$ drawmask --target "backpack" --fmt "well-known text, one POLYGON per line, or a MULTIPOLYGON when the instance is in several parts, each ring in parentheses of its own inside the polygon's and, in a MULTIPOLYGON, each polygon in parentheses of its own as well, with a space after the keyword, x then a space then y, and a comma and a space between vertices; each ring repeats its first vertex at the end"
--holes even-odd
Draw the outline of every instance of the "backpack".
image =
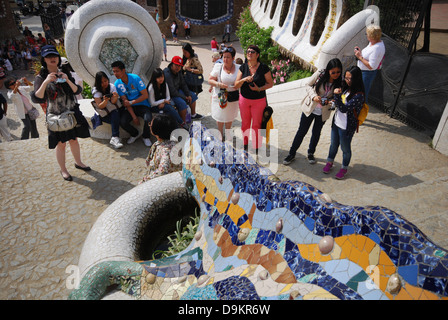
POLYGON ((368 114, 369 110, 369 106, 365 103, 364 103, 361 110, 360 111, 358 116, 357 117, 358 121, 358 125, 362 125, 366 118, 368 114))

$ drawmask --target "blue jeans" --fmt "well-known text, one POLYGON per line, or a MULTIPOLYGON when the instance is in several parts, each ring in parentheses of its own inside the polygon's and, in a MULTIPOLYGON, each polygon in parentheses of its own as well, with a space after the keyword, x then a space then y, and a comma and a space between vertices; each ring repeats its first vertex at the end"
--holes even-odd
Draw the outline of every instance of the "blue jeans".
MULTIPOLYGON (((142 137, 145 138, 150 138, 151 134, 150 132, 149 123, 151 122, 152 118, 151 108, 147 106, 143 105, 133 105, 132 107, 134 112, 137 117, 142 117, 144 120, 143 132, 142 137)), ((122 114, 120 121, 121 127, 129 133, 133 137, 137 137, 139 132, 131 123, 132 121, 132 117, 127 109, 122 114)))
POLYGON ((322 121, 322 116, 311 113, 308 117, 302 112, 300 123, 289 152, 289 155, 295 156, 297 151, 314 120, 314 124, 312 130, 312 134, 308 150, 308 154, 314 154, 321 135, 322 128, 326 121, 322 121))
POLYGON ((378 70, 370 70, 372 71, 363 70, 362 73, 362 77, 365 89, 365 102, 367 102, 368 95, 373 82, 376 76, 378 70))
POLYGON ((347 135, 347 131, 338 127, 337 125, 333 124, 332 125, 331 138, 331 142, 328 156, 327 161, 333 163, 337 153, 340 145, 343 155, 342 168, 347 169, 349 165, 351 158, 352 154, 351 149, 351 142, 354 134, 347 135))
MULTIPOLYGON (((188 108, 188 106, 185 100, 182 98, 178 96, 176 97, 171 97, 172 103, 173 101, 179 111, 181 111, 188 108)), ((192 98, 192 102, 190 103, 194 103, 198 98, 196 94, 194 92, 190 91, 190 95, 192 98)), ((185 95, 183 91, 179 89, 178 92, 185 95)))
POLYGON ((119 109, 116 109, 112 111, 106 116, 104 117, 100 117, 103 122, 111 124, 112 132, 112 137, 119 137, 120 116, 120 113, 119 109))
POLYGON ((183 122, 183 121, 178 112, 173 106, 175 102, 171 102, 171 104, 165 104, 163 108, 161 109, 157 106, 155 106, 151 107, 151 111, 154 113, 159 113, 157 112, 164 111, 162 112, 168 114, 172 117, 178 122, 176 123, 182 124, 183 122))

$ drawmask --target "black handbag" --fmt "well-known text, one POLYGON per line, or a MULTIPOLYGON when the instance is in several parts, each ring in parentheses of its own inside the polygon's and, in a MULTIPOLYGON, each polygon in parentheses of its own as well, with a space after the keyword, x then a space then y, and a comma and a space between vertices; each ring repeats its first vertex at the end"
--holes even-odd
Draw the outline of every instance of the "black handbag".
POLYGON ((199 86, 203 84, 204 80, 203 75, 201 74, 196 74, 189 71, 186 71, 185 76, 185 80, 188 86, 199 86))
POLYGON ((233 91, 228 91, 227 101, 230 102, 238 101, 239 99, 239 91, 237 90, 233 91))

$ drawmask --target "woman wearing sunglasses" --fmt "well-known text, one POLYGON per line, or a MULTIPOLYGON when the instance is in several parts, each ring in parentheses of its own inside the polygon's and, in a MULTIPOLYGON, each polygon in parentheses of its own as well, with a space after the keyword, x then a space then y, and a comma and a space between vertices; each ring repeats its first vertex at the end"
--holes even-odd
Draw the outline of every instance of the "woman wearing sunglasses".
POLYGON ((89 171, 92 169, 81 161, 81 152, 78 138, 90 138, 89 125, 79 108, 75 96, 81 93, 82 88, 76 84, 72 76, 65 73, 60 70, 61 62, 61 57, 59 53, 53 45, 42 46, 41 55, 41 59, 42 67, 35 79, 34 87, 35 91, 31 92, 31 98, 34 103, 47 103, 47 116, 52 115, 60 115, 65 112, 69 111, 73 112, 77 122, 76 126, 65 131, 53 131, 48 128, 48 135, 49 149, 55 149, 57 161, 60 167, 60 172, 64 180, 69 181, 73 180, 66 166, 66 144, 69 143, 71 152, 75 161, 75 168, 85 171, 89 171))
POLYGON ((244 149, 248 150, 249 130, 252 129, 251 139, 253 148, 256 150, 262 145, 262 138, 260 132, 263 116, 264 109, 267 105, 266 94, 266 90, 273 86, 273 80, 270 68, 265 64, 260 61, 260 49, 255 45, 250 45, 246 52, 247 61, 240 68, 235 83, 235 89, 240 89, 239 105, 242 122, 241 128, 243 133, 244 149))
POLYGON ((351 142, 358 125, 357 113, 359 114, 365 101, 365 91, 362 76, 362 71, 358 66, 353 66, 346 71, 342 87, 334 90, 336 111, 332 121, 331 142, 327 162, 323 170, 325 174, 329 173, 333 166, 334 160, 340 146, 343 153, 342 158, 342 167, 335 177, 337 179, 342 179, 346 176, 352 153, 351 150, 351 142))
POLYGON ((311 138, 308 149, 308 160, 310 164, 316 163, 314 155, 318 143, 320 138, 321 132, 326 120, 330 118, 333 95, 334 90, 341 87, 342 77, 342 64, 340 60, 336 58, 329 61, 325 69, 317 71, 311 76, 307 86, 306 96, 312 99, 308 101, 306 98, 301 106, 302 112, 299 127, 290 148, 288 156, 284 159, 283 164, 287 165, 291 163, 295 158, 296 153, 309 129, 314 120, 311 138))

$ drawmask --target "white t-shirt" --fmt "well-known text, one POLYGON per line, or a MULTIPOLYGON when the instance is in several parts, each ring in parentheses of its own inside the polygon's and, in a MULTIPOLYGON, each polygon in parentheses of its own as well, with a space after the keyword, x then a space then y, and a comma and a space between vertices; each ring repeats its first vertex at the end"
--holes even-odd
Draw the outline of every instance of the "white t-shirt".
POLYGON ((385 47, 383 41, 379 41, 381 42, 376 43, 373 45, 370 44, 362 50, 362 57, 367 60, 369 61, 369 63, 372 68, 371 70, 365 66, 362 62, 358 60, 357 65, 361 70, 365 70, 370 71, 380 69, 385 53, 385 47))
MULTIPOLYGON (((92 92, 93 99, 94 98, 102 98, 103 96, 103 94, 99 91, 95 88, 97 87, 93 87, 92 92)), ((111 83, 109 84, 110 88, 110 93, 112 93, 117 92, 116 87, 112 84, 111 83)))
MULTIPOLYGON (((346 130, 347 126, 347 113, 343 113, 336 109, 335 116, 335 124, 340 128, 344 130, 346 130)), ((348 91, 347 91, 343 93, 346 97, 349 96, 350 92, 348 91)), ((344 103, 344 98, 343 101, 344 103)), ((345 102, 346 104, 346 101, 345 102)))
MULTIPOLYGON (((235 68, 233 73, 229 74, 222 69, 224 64, 220 63, 215 63, 212 70, 210 74, 213 77, 217 77, 218 79, 217 81, 225 84, 229 86, 234 85, 240 66, 239 64, 234 64, 235 68)), ((217 96, 220 90, 220 88, 216 87, 214 87, 213 96, 217 96)), ((231 91, 235 91, 235 89, 233 88, 229 88, 226 90, 231 91)))

